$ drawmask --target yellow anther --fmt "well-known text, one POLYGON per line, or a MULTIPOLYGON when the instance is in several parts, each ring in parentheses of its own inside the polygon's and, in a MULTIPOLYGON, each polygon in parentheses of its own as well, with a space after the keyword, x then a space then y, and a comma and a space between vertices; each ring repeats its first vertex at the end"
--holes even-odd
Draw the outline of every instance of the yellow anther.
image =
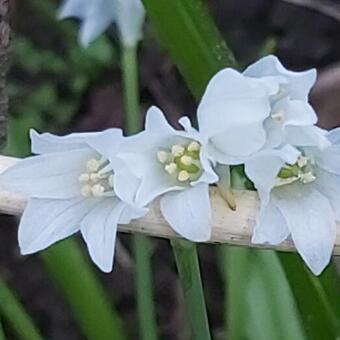
POLYGON ((171 152, 173 156, 178 157, 182 156, 184 154, 185 148, 183 146, 176 144, 177 145, 173 145, 171 149, 171 152))
POLYGON ((158 151, 157 153, 157 157, 159 161, 160 162, 164 164, 168 159, 168 153, 165 151, 158 151))
POLYGON ((187 181, 190 177, 190 175, 187 171, 183 170, 179 172, 178 177, 178 181, 182 182, 187 181))
POLYGON ((95 172, 99 169, 100 165, 100 163, 95 159, 91 159, 87 162, 86 167, 89 172, 95 172))
POLYGON ((183 165, 191 165, 193 161, 192 157, 185 155, 183 155, 180 160, 183 165))
POLYGON ((98 197, 102 196, 105 190, 103 186, 99 184, 95 184, 97 185, 93 185, 91 189, 92 193, 92 194, 94 197, 98 197))
POLYGON ((82 185, 81 191, 81 195, 85 197, 90 197, 92 194, 92 187, 89 185, 84 185, 83 187, 82 185))
POLYGON ((90 180, 93 182, 99 181, 100 179, 100 175, 97 173, 94 173, 90 174, 90 180))
POLYGON ((175 173, 177 170, 177 165, 173 162, 165 166, 165 168, 164 168, 166 172, 168 172, 170 175, 175 173))
POLYGON ((285 117, 285 114, 283 110, 280 110, 271 114, 272 119, 276 120, 276 121, 280 122, 284 121, 285 117))
POLYGON ((193 141, 188 145, 187 150, 191 152, 194 151, 199 151, 200 149, 200 144, 198 142, 194 141, 193 141))
POLYGON ((81 174, 78 178, 79 182, 81 183, 85 183, 89 181, 90 179, 90 178, 89 174, 85 173, 81 174))

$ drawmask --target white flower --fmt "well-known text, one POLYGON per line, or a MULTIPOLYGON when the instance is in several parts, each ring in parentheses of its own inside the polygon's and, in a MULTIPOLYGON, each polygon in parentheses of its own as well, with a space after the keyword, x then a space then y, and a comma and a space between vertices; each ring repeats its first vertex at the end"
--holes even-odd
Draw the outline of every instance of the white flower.
POLYGON ((225 164, 241 164, 245 158, 262 148, 266 141, 266 134, 263 124, 264 120, 270 115, 271 109, 270 94, 275 94, 278 90, 278 84, 273 82, 265 86, 260 82, 255 79, 245 76, 235 70, 227 68, 220 71, 211 79, 202 98, 198 108, 198 118, 199 130, 207 144, 210 157, 216 161, 225 164))
POLYGON ((261 199, 261 209, 257 224, 254 231, 252 242, 259 243, 279 244, 290 235, 298 251, 308 266, 316 275, 320 274, 330 260, 336 237, 336 221, 340 221, 340 130, 331 131, 327 136, 332 143, 329 147, 321 149, 314 146, 294 148, 288 145, 278 150, 264 150, 260 152, 245 163, 245 170, 248 177, 253 181, 261 199))
POLYGON ((31 132, 32 146, 32 152, 40 155, 26 158, 15 165, 0 175, 0 185, 4 188, 23 194, 29 198, 28 202, 20 222, 18 235, 19 243, 22 254, 34 253, 46 248, 54 243, 80 231, 87 245, 91 258, 101 270, 107 272, 112 271, 115 242, 118 223, 129 223, 131 219, 140 217, 146 213, 146 209, 139 209, 121 201, 115 194, 113 187, 115 168, 120 165, 115 158, 115 154, 121 145, 122 139, 121 131, 117 129, 111 129, 100 133, 73 134, 63 137, 59 137, 49 134, 40 135, 33 131, 31 132))
POLYGON ((128 137, 118 157, 122 159, 130 172, 125 171, 118 171, 115 180, 115 188, 117 195, 123 199, 127 192, 136 192, 135 204, 143 206, 162 194, 160 202, 161 211, 164 217, 174 230, 184 237, 193 241, 205 241, 209 239, 211 234, 211 216, 209 196, 209 183, 217 182, 217 177, 205 155, 204 146, 197 131, 191 127, 189 120, 185 117, 179 121, 186 131, 177 131, 168 124, 162 112, 154 106, 147 111, 145 131, 134 136, 128 137), (134 177, 140 181, 137 191, 132 183, 134 177))
POLYGON ((269 117, 263 122, 267 133, 267 138, 266 147, 276 147, 284 143, 292 144, 301 146, 312 145, 318 145, 323 147, 327 145, 327 141, 313 125, 317 122, 317 117, 312 107, 308 102, 308 96, 310 91, 316 80, 316 70, 313 69, 301 72, 295 72, 285 69, 276 56, 270 55, 261 59, 248 67, 243 73, 246 76, 257 80, 261 82, 266 86, 273 83, 278 84, 278 91, 270 96, 271 108, 269 117))
POLYGON ((324 147, 328 145, 327 140, 317 127, 313 126, 317 119, 316 114, 308 102, 308 92, 315 81, 316 71, 294 72, 286 70, 275 56, 267 56, 247 68, 243 74, 231 69, 225 69, 217 73, 211 80, 208 85, 198 108, 198 116, 199 130, 207 144, 210 157, 217 162, 225 164, 239 164, 261 149, 278 147, 287 143, 301 146, 316 145, 324 147))
POLYGON ((70 17, 77 17, 82 21, 80 31, 80 41, 82 45, 87 46, 108 28, 111 24, 116 23, 123 44, 127 46, 135 46, 142 36, 142 27, 144 22, 145 12, 143 5, 140 0, 65 0, 59 11, 59 19, 62 19, 70 17))

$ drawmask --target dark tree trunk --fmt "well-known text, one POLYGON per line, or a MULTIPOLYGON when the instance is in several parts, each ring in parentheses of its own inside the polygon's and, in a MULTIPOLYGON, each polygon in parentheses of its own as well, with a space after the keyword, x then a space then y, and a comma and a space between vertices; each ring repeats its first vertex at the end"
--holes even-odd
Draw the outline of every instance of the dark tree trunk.
POLYGON ((0 0, 0 146, 4 145, 6 138, 6 132, 7 128, 6 126, 7 120, 8 102, 8 98, 6 90, 6 74, 8 66, 8 56, 10 41, 10 28, 8 18, 9 20, 9 0, 0 0))

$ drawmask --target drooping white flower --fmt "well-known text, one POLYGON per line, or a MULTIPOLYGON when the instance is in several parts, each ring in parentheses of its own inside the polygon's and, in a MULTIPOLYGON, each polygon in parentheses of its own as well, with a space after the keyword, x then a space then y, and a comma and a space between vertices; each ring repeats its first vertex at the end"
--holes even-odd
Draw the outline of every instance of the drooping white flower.
POLYGON ((308 101, 309 93, 316 80, 316 70, 312 69, 301 72, 295 72, 288 70, 284 67, 276 56, 270 55, 262 58, 247 68, 243 73, 246 76, 257 80, 265 84, 278 83, 278 91, 270 96, 271 108, 270 114, 264 122, 267 135, 266 147, 276 147, 286 143, 302 146, 311 145, 318 145, 323 147, 328 144, 326 138, 313 126, 317 121, 317 116, 308 101))
POLYGON ((115 23, 117 27, 121 39, 124 45, 129 46, 135 46, 142 37, 142 27, 144 22, 145 12, 142 2, 138 0, 65 0, 59 11, 59 19, 63 19, 71 17, 75 17, 81 19, 80 38, 81 45, 87 46, 108 28, 111 24, 115 23))
POLYGON ((15 165, 0 175, 0 186, 6 189, 23 194, 29 199, 21 219, 18 234, 19 245, 23 255, 37 252, 48 247, 54 243, 80 231, 87 245, 91 258, 98 267, 105 272, 112 271, 115 242, 118 224, 129 223, 131 219, 140 217, 146 213, 145 209, 136 208, 129 204, 121 201, 116 195, 113 189, 115 170, 119 165, 114 156, 122 144, 121 130, 112 129, 99 133, 73 134, 63 137, 58 137, 47 133, 40 135, 33 131, 31 132, 32 152, 40 155, 29 157, 20 161, 15 165))
POLYGON ((301 146, 310 145, 327 146, 327 140, 317 127, 313 126, 317 120, 315 112, 308 102, 308 93, 315 80, 316 74, 315 69, 304 72, 294 72, 286 70, 275 56, 267 56, 247 68, 243 74, 231 69, 225 69, 218 72, 210 81, 203 96, 198 109, 198 116, 199 130, 205 139, 207 144, 210 157, 219 163, 228 164, 239 164, 261 149, 279 147, 287 143, 301 146))
POLYGON ((269 83, 268 86, 263 86, 261 82, 245 76, 233 69, 228 68, 220 71, 211 79, 202 98, 197 111, 198 117, 199 130, 203 137, 207 146, 210 157, 219 163, 228 164, 240 164, 247 157, 262 148, 266 141, 266 134, 263 124, 264 120, 270 115, 271 109, 270 95, 278 92, 278 84, 275 82, 269 83))
POLYGON ((336 237, 336 221, 340 221, 340 130, 331 132, 327 136, 332 144, 323 149, 314 146, 297 148, 287 145, 278 150, 264 150, 255 155, 245 163, 245 170, 248 177, 253 181, 261 199, 261 209, 257 224, 254 230, 252 242, 261 243, 278 244, 290 236, 300 254, 313 273, 319 275, 325 267, 329 263, 336 237))
POLYGON ((209 183, 217 182, 217 177, 205 155, 204 145, 197 131, 191 127, 189 120, 185 117, 179 121, 186 131, 179 131, 172 128, 167 122, 162 112, 157 107, 151 107, 147 113, 145 130, 139 134, 129 137, 118 155, 124 162, 129 171, 117 172, 114 185, 117 195, 124 199, 125 194, 130 191, 135 192, 135 205, 144 206, 157 197, 161 195, 160 206, 163 216, 174 230, 187 239, 194 241, 205 241, 209 239, 211 234, 211 218, 209 194, 209 183), (136 191, 135 182, 130 179, 137 178, 140 182, 136 191))

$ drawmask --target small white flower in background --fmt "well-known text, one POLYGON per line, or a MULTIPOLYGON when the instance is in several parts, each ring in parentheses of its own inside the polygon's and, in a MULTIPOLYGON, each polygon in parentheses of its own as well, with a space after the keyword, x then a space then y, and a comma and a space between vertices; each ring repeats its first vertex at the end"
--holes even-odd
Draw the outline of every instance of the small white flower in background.
POLYGON ((135 202, 140 206, 144 206, 162 194, 160 202, 161 211, 165 219, 176 232, 188 239, 194 241, 207 241, 211 234, 211 212, 209 196, 209 184, 217 181, 217 175, 213 172, 210 163, 204 154, 204 146, 197 131, 191 127, 189 120, 185 117, 179 121, 186 131, 179 131, 172 128, 167 122, 162 112, 157 107, 152 107, 147 111, 145 131, 128 138, 118 155, 125 163, 130 172, 125 171, 117 172, 115 179, 115 188, 117 195, 124 199, 124 195, 131 190, 132 192, 136 191, 135 202), (140 181, 136 190, 130 181, 135 177, 140 181))
POLYGON ((119 163, 115 159, 115 154, 120 147, 123 138, 120 129, 111 129, 100 133, 73 134, 63 137, 58 137, 47 133, 40 135, 33 131, 31 132, 32 152, 40 155, 29 157, 20 161, 15 165, 0 175, 0 186, 6 189, 23 194, 28 197, 28 202, 21 219, 18 234, 19 244, 22 254, 34 253, 46 248, 54 243, 80 231, 87 245, 91 258, 101 270, 108 272, 112 270, 116 235, 118 223, 127 224, 131 219, 143 216, 147 210, 134 207, 121 201, 115 194, 113 187, 115 169, 119 167, 119 163))
POLYGON ((316 70, 312 69, 301 72, 295 72, 285 69, 276 56, 270 55, 262 58, 247 68, 243 73, 247 77, 255 79, 261 82, 266 86, 273 86, 273 83, 278 85, 278 91, 270 96, 271 108, 269 117, 263 122, 267 133, 266 147, 276 147, 284 143, 292 144, 301 146, 310 145, 318 145, 322 147, 327 146, 327 140, 314 125, 317 121, 317 117, 312 107, 308 102, 308 96, 310 91, 316 80, 316 70))
POLYGON ((290 236, 301 256, 314 274, 319 275, 325 267, 329 263, 336 237, 336 221, 340 221, 340 130, 338 129, 326 134, 332 144, 328 147, 321 149, 315 146, 294 148, 288 145, 278 150, 264 150, 260 152, 245 163, 245 170, 248 177, 253 181, 261 199, 261 209, 257 224, 254 231, 252 242, 259 243, 279 244, 290 236))
POLYGON ((112 24, 116 24, 122 43, 127 46, 135 46, 142 37, 142 27, 144 22, 145 12, 142 2, 139 0, 65 0, 59 11, 58 19, 63 19, 71 17, 75 17, 81 19, 80 37, 80 41, 83 46, 87 46, 100 35, 112 24))

